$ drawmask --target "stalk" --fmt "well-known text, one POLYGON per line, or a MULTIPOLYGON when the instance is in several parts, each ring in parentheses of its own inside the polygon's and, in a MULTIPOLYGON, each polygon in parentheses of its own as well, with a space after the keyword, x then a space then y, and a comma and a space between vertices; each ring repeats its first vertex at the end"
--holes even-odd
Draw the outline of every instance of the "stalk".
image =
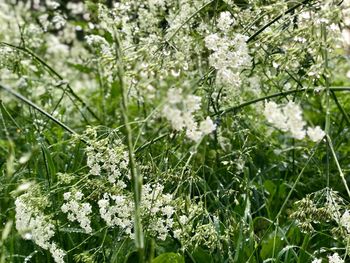
POLYGON ((115 31, 115 48, 116 56, 117 74, 119 81, 120 91, 122 96, 121 105, 121 110, 125 127, 126 134, 127 138, 127 144, 129 159, 129 165, 134 188, 134 204, 135 206, 134 217, 135 245, 139 255, 139 262, 144 262, 144 238, 142 225, 140 211, 141 198, 142 188, 142 177, 138 171, 134 155, 133 146, 132 132, 128 116, 127 98, 127 94, 125 90, 124 76, 124 72, 122 62, 122 56, 121 52, 120 43, 117 33, 115 31))

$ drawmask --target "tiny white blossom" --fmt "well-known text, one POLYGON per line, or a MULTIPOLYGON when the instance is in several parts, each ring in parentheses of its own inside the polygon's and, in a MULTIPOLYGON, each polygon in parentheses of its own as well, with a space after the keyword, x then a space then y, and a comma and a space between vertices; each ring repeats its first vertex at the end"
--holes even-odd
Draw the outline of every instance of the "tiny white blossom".
POLYGON ((220 40, 221 40, 218 34, 211 34, 205 37, 205 43, 207 48, 214 51, 218 51, 220 46, 220 40))
POLYGON ((96 176, 100 175, 101 171, 101 166, 99 164, 95 163, 91 168, 90 172, 92 175, 96 175, 96 176))
POLYGON ((52 18, 52 22, 54 25, 55 29, 59 29, 63 28, 66 23, 66 21, 64 17, 60 15, 56 15, 52 18))
POLYGON ((66 192, 63 194, 64 200, 68 200, 71 196, 71 192, 66 192))
POLYGON ((171 88, 173 89, 169 89, 167 93, 168 102, 171 104, 175 104, 181 102, 182 100, 182 90, 180 89, 171 88))
POLYGON ((64 199, 68 202, 64 203, 61 207, 61 211, 64 213, 67 213, 67 217, 69 221, 77 221, 79 222, 81 227, 85 230, 86 233, 92 233, 91 222, 88 216, 92 213, 92 208, 90 204, 88 203, 81 203, 77 201, 79 201, 84 197, 83 193, 79 191, 78 191, 73 195, 72 196, 70 192, 64 194, 64 199))
POLYGON ((344 263, 344 260, 340 257, 338 253, 334 253, 333 255, 329 255, 328 257, 329 261, 329 263, 344 263))
POLYGON ((234 20, 230 12, 226 11, 227 12, 221 12, 219 17, 217 21, 217 25, 219 29, 225 32, 226 31, 227 31, 234 22, 234 20))
POLYGON ((322 140, 325 135, 325 132, 319 127, 321 126, 317 126, 314 128, 309 127, 307 130, 307 134, 312 141, 317 142, 321 140, 322 140))
POLYGON ((281 107, 274 102, 267 102, 265 105, 264 114, 267 120, 277 128, 282 130, 286 132, 286 131, 290 132, 292 137, 298 139, 303 139, 306 133, 304 129, 305 123, 302 117, 302 112, 300 106, 291 101, 285 106, 281 107))
POLYGON ((46 4, 49 9, 54 10, 56 9, 61 5, 57 2, 52 0, 46 0, 46 4))
POLYGON ((277 126, 283 130, 287 130, 286 129, 285 125, 286 119, 284 115, 281 110, 275 102, 271 101, 266 103, 265 102, 264 114, 267 121, 277 126), (282 125, 283 123, 283 127, 281 127, 282 125))
POLYGON ((310 263, 322 263, 322 259, 318 259, 316 258, 310 263))
POLYGON ((195 129, 191 130, 187 130, 186 132, 186 136, 190 139, 196 142, 200 141, 200 140, 202 137, 202 132, 199 131, 195 129))
POLYGON ((347 232, 350 233, 350 214, 348 210, 346 210, 340 219, 340 225, 344 227, 345 229, 346 227, 347 232))
POLYGON ((216 126, 213 122, 209 116, 206 119, 201 122, 199 128, 201 132, 205 135, 212 133, 216 128, 216 126))
POLYGON ((50 247, 50 252, 52 256, 56 263, 64 263, 64 258, 66 254, 65 251, 57 247, 58 246, 54 243, 52 243, 50 247))

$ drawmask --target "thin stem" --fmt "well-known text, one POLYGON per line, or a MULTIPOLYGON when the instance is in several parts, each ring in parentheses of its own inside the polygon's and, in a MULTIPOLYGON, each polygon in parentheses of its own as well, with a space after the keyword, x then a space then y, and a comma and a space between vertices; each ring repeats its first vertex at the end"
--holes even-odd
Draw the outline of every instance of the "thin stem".
POLYGON ((306 168, 316 152, 317 149, 319 145, 319 143, 317 143, 314 147, 312 152, 310 156, 306 162, 304 166, 297 177, 288 194, 272 223, 269 226, 260 239, 259 243, 254 249, 249 258, 247 262, 251 262, 250 261, 254 254, 257 249, 263 241, 265 236, 266 236, 273 225, 275 225, 287 204, 291 196, 300 180, 303 173, 306 168))
POLYGON ((115 31, 115 50, 116 54, 117 76, 119 80, 120 84, 120 89, 122 97, 121 105, 121 109, 123 117, 127 138, 127 145, 129 156, 129 163, 131 174, 132 179, 134 184, 134 197, 135 209, 134 220, 135 240, 135 244, 139 254, 139 262, 144 262, 144 237, 141 218, 140 207, 141 203, 142 185, 142 175, 138 171, 135 160, 133 148, 132 131, 129 121, 128 116, 127 98, 127 94, 125 90, 124 75, 123 65, 121 64, 122 56, 121 52, 120 43, 117 33, 115 31))
MULTIPOLYGON (((245 102, 236 106, 230 107, 228 108, 213 114, 210 116, 215 116, 217 115, 222 116, 226 114, 231 112, 235 112, 244 107, 269 99, 277 97, 285 96, 291 94, 302 92, 317 92, 321 89, 317 88, 300 88, 302 89, 297 89, 280 92, 272 94, 262 97, 245 102)), ((350 91, 350 87, 329 87, 329 90, 334 92, 341 91, 350 91)))
MULTIPOLYGON (((326 95, 326 106, 325 127, 325 132, 327 135, 327 139, 328 141, 330 130, 330 87, 329 80, 327 76, 328 64, 328 59, 327 38, 327 33, 326 26, 323 22, 321 25, 322 45, 321 49, 322 48, 321 52, 323 57, 324 63, 324 72, 323 76, 325 81, 326 95)), ((329 187, 329 180, 330 176, 329 169, 330 171, 329 152, 329 148, 330 142, 328 142, 326 152, 326 171, 327 187, 329 187)))
POLYGON ((311 1, 309 0, 305 0, 301 2, 290 8, 282 14, 278 16, 263 26, 256 32, 251 36, 249 38, 247 41, 247 43, 251 42, 253 40, 264 31, 273 24, 277 22, 279 20, 284 16, 288 14, 293 12, 294 10, 303 5, 304 5, 311 1))
POLYGON ((334 150, 333 144, 329 135, 327 133, 326 135, 328 143, 329 146, 332 154, 334 158, 338 171, 346 190, 349 197, 350 197, 350 191, 348 186, 343 172, 338 161, 338 159, 334 150))
POLYGON ((333 98, 333 99, 341 113, 342 113, 345 119, 345 120, 350 127, 350 120, 349 116, 340 103, 334 91, 332 90, 331 89, 331 94, 333 98))
MULTIPOLYGON (((5 45, 12 48, 16 49, 29 55, 36 60, 41 64, 50 72, 57 77, 60 81, 65 81, 63 77, 55 70, 42 59, 37 55, 28 49, 26 48, 14 45, 4 42, 0 42, 1 45, 5 45)), ((85 107, 88 111, 95 119, 99 121, 99 118, 85 102, 76 94, 68 82, 66 84, 70 94, 77 100, 81 103, 83 107, 85 107)))
POLYGON ((18 99, 41 113, 51 120, 73 135, 77 135, 78 139, 79 137, 81 141, 87 144, 89 143, 82 138, 80 137, 78 133, 73 130, 65 124, 60 121, 50 114, 43 109, 38 106, 34 103, 15 91, 11 88, 2 84, 0 84, 0 89, 2 89, 6 91, 17 98, 18 99))
POLYGON ((182 27, 186 24, 196 15, 202 10, 214 2, 216 0, 212 0, 202 6, 198 9, 183 22, 170 36, 166 41, 167 42, 169 42, 177 33, 182 27))

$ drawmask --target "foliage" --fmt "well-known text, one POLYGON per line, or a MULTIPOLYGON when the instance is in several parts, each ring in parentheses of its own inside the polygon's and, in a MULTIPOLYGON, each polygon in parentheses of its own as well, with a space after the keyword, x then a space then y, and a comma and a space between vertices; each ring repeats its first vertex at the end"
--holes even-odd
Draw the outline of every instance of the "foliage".
POLYGON ((2 0, 0 4, 0 155, 0 263, 11 262, 284 262, 347 262, 350 257, 350 191, 348 187, 349 159, 349 93, 350 1, 318 0, 290 1, 241 0, 101 1, 38 0, 28 1, 2 0))

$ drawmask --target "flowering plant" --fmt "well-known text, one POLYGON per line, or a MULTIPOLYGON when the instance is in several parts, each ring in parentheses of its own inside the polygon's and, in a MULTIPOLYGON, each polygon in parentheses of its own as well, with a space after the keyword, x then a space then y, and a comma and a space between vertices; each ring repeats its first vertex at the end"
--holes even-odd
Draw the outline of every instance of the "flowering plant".
POLYGON ((350 1, 320 0, 275 1, 255 0, 158 0, 140 1, 3 0, 0 4, 0 211, 1 217, 0 262, 234 262, 347 262, 350 256, 350 191, 348 185, 349 160, 349 93, 350 1))

